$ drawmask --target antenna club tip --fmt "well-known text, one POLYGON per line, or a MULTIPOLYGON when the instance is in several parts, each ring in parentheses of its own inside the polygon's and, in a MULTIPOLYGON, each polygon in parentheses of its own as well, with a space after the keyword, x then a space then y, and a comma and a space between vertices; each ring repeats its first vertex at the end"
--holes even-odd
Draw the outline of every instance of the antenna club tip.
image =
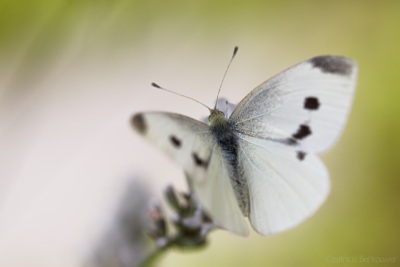
POLYGON ((235 46, 234 49, 233 56, 235 56, 238 51, 239 47, 237 46, 235 46))
POLYGON ((161 88, 158 84, 157 84, 153 82, 152 81, 151 86, 152 86, 156 88, 162 89, 161 88))

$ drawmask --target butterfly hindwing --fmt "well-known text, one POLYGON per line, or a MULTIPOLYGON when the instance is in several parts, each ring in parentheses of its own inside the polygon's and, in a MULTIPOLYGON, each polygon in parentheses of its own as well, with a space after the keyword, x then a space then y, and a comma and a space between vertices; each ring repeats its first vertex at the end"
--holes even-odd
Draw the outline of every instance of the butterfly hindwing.
POLYGON ((163 151, 171 158, 180 165, 188 176, 195 194, 203 207, 216 224, 226 229, 241 235, 248 235, 248 230, 247 225, 239 206, 231 185, 226 159, 223 157, 221 149, 216 144, 211 133, 208 125, 185 116, 177 114, 160 112, 137 113, 132 119, 132 124, 135 130, 163 151))
POLYGON ((332 146, 339 136, 343 129, 349 113, 356 85, 357 69, 356 63, 347 58, 334 56, 319 56, 298 64, 268 80, 249 93, 238 105, 230 118, 236 130, 243 134, 264 139, 268 139, 292 145, 296 149, 306 152, 321 152, 332 146))
POLYGON ((207 182, 201 183, 196 183, 196 180, 193 180, 193 189, 200 202, 208 213, 209 213, 215 224, 230 231, 243 236, 247 236, 249 232, 246 221, 239 205, 232 187, 231 177, 229 175, 229 166, 219 146, 214 145, 210 161, 209 170, 206 175, 207 182))
POLYGON ((311 154, 307 155, 301 160, 298 159, 296 153, 289 147, 283 144, 264 140, 257 138, 241 135, 239 135, 239 148, 240 165, 246 180, 249 192, 250 211, 249 218, 254 229, 261 234, 266 235, 283 231, 292 228, 313 214, 324 201, 328 194, 329 190, 329 176, 324 166, 317 156, 311 154))

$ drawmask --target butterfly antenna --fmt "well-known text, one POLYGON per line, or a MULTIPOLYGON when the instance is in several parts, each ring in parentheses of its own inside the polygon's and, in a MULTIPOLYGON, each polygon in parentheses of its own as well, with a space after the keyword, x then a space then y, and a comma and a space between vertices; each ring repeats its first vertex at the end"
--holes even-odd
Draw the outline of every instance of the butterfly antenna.
POLYGON ((158 89, 166 91, 182 97, 192 100, 198 103, 207 108, 210 112, 212 111, 208 106, 201 102, 195 99, 179 93, 173 91, 160 86, 157 84, 153 82, 154 83, 151 83, 152 86, 158 89))
POLYGON ((222 86, 223 83, 227 73, 234 58, 238 51, 238 46, 235 46, 232 56, 227 67, 223 76, 223 78, 221 82, 217 96, 216 102, 214 108, 215 110, 216 108, 216 106, 218 102, 218 99, 222 86))

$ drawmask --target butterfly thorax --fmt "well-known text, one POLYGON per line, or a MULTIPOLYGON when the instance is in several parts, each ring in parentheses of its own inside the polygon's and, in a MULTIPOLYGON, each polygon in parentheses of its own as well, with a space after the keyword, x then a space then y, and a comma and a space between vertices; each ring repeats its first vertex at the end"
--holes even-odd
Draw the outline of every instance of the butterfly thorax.
POLYGON ((209 119, 210 125, 211 127, 215 125, 222 124, 222 125, 226 123, 227 119, 225 118, 225 114, 221 111, 217 109, 213 109, 212 111, 211 109, 211 114, 209 115, 209 119))
POLYGON ((230 122, 225 116, 223 112, 216 109, 213 109, 209 117, 210 124, 210 128, 214 138, 220 147, 227 162, 229 171, 229 175, 232 185, 234 189, 235 195, 239 205, 244 215, 248 217, 249 211, 249 200, 248 187, 245 178, 241 174, 239 161, 238 156, 239 147, 238 144, 238 137, 234 133, 232 126, 230 122))

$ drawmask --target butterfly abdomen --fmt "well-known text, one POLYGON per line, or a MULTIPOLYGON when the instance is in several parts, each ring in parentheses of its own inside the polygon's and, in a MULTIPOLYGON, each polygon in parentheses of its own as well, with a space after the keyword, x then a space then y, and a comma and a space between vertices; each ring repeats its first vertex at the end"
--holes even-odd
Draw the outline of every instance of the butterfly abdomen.
POLYGON ((239 170, 238 157, 238 151, 239 149, 237 136, 233 132, 232 126, 228 120, 224 116, 222 112, 222 116, 218 116, 218 118, 212 121, 210 127, 212 133, 216 141, 220 147, 223 153, 224 157, 227 162, 229 166, 229 172, 230 180, 234 190, 236 198, 241 209, 244 215, 248 217, 249 211, 249 197, 248 188, 245 178, 240 174, 243 173, 239 170))

